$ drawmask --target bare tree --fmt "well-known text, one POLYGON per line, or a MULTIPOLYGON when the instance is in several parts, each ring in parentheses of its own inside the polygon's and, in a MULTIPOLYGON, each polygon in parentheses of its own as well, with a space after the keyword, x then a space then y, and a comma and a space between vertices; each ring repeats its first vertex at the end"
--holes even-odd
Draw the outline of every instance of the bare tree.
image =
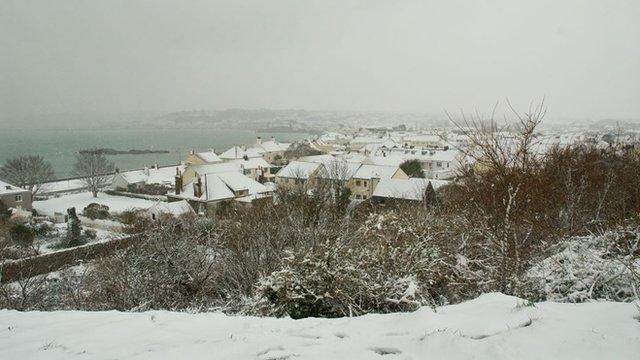
POLYGON ((537 105, 531 104, 527 112, 521 113, 514 109, 507 99, 507 105, 517 120, 515 125, 507 124, 500 127, 495 118, 495 113, 499 103, 495 105, 489 118, 483 118, 478 112, 468 115, 462 111, 460 119, 456 119, 447 113, 448 118, 458 130, 467 135, 470 145, 468 149, 460 148, 464 155, 474 160, 475 164, 483 168, 495 171, 501 176, 505 176, 512 170, 529 170, 536 161, 536 155, 533 148, 535 144, 535 130, 546 114, 544 99, 537 105), (510 133, 513 137, 504 135, 510 133))
POLYGON ((20 156, 6 161, 4 165, 0 169, 0 178, 17 186, 31 191, 32 195, 36 195, 42 188, 44 183, 50 180, 54 177, 54 172, 51 164, 38 155, 30 155, 28 156, 20 156))
POLYGON ((76 162, 73 171, 74 175, 80 177, 86 186, 92 192, 93 197, 97 197, 98 191, 109 183, 115 168, 114 163, 108 160, 105 155, 94 151, 90 151, 86 152, 83 152, 76 155, 76 162))

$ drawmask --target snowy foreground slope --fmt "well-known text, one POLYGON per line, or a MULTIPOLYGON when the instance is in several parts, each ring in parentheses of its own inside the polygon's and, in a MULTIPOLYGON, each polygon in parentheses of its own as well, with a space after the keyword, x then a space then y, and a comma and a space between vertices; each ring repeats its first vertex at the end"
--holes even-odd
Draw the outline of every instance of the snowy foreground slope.
POLYGON ((517 298, 495 293, 485 295, 466 303, 438 308, 436 313, 426 307, 413 313, 370 315, 355 318, 299 320, 227 316, 215 313, 191 314, 164 312, 125 313, 117 312, 32 312, 0 311, 0 359, 324 359, 618 359, 638 359, 640 355, 640 322, 634 318, 637 314, 633 304, 617 303, 595 303, 577 304, 539 303, 534 306, 523 306, 524 302, 517 298))

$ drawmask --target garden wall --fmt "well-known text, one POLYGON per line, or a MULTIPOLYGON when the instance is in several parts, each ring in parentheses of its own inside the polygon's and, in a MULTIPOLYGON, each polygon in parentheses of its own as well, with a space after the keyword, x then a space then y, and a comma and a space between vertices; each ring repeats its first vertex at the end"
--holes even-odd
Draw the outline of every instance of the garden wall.
POLYGON ((9 260, 0 264, 0 283, 4 283, 11 282, 51 272, 89 260, 108 255, 116 250, 125 248, 131 245, 137 240, 137 236, 128 236, 101 242, 93 243, 73 248, 65 249, 50 253, 16 260, 9 260))

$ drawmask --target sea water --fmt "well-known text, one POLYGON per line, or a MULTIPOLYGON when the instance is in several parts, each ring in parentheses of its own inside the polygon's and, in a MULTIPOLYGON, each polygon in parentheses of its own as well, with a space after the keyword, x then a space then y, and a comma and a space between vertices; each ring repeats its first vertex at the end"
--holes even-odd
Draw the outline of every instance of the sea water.
POLYGON ((251 130, 207 129, 121 129, 17 130, 0 129, 0 164, 15 156, 36 154, 42 156, 51 163, 55 171, 56 178, 72 177, 72 170, 77 152, 84 149, 99 148, 111 148, 117 150, 166 150, 170 153, 136 154, 123 154, 106 156, 121 170, 136 169, 155 164, 164 165, 176 164, 186 159, 190 150, 205 151, 213 148, 218 154, 234 145, 254 145, 258 135, 267 140, 272 135, 280 142, 290 142, 303 139, 309 135, 301 133, 261 133, 251 130))

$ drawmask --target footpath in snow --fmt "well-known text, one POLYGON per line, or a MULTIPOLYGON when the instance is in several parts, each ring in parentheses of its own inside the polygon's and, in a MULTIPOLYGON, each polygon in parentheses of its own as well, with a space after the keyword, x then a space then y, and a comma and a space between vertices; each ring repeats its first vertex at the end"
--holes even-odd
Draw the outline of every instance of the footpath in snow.
POLYGON ((332 319, 306 319, 300 320, 227 316, 217 313, 191 314, 156 311, 139 313, 105 312, 32 312, 0 311, 0 350, 2 359, 290 359, 528 359, 638 359, 640 355, 640 321, 634 318, 638 314, 633 304, 604 302, 579 304, 541 303, 527 307, 522 299, 494 293, 461 304, 442 307, 434 311, 426 307, 415 312, 332 319))

